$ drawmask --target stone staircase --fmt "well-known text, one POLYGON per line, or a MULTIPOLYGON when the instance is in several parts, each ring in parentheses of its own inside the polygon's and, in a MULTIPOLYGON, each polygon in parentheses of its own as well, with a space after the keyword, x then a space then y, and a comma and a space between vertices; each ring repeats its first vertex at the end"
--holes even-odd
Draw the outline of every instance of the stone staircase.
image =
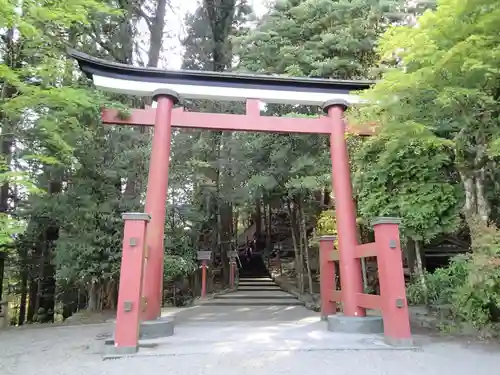
POLYGON ((269 276, 261 257, 254 257, 241 271, 241 275, 238 286, 237 291, 224 294, 217 295, 211 300, 203 304, 210 306, 302 306, 303 304, 292 295, 282 290, 269 276))
POLYGON ((241 278, 239 284, 237 291, 225 294, 217 295, 210 301, 205 303, 205 305, 218 306, 300 306, 304 304, 299 301, 292 295, 283 291, 270 277, 261 277, 257 278, 241 278))

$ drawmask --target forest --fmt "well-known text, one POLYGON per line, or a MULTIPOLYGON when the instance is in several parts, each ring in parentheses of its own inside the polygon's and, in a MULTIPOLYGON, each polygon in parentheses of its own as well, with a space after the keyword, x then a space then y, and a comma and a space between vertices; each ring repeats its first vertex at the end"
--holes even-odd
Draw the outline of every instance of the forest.
MULTIPOLYGON (((412 305, 447 306, 448 317, 455 323, 469 322, 479 329, 494 331, 500 320, 500 162, 500 3, 495 0, 278 0, 270 3, 265 14, 258 17, 247 0, 201 0, 196 10, 184 18, 182 70, 223 71, 353 80, 374 80, 374 85, 360 94, 365 101, 347 112, 348 122, 378 124, 376 135, 368 137, 348 135, 360 241, 366 242, 373 236, 369 221, 376 216, 402 217, 401 233, 408 276, 407 296, 412 305), (424 248, 443 236, 454 236, 466 243, 467 250, 431 270, 426 268, 424 248)), ((143 211, 152 134, 148 128, 101 125, 100 108, 127 110, 151 105, 151 99, 105 94, 95 89, 66 52, 71 48, 111 61, 140 66, 165 68, 174 43, 166 18, 177 10, 174 0, 2 0, 0 10, 0 75, 1 79, 0 106, 0 276, 0 300, 8 301, 11 325, 63 321, 79 311, 96 312, 115 309, 123 230, 122 212, 143 211)), ((318 236, 336 233, 328 136, 178 130, 173 131, 165 239, 165 304, 174 289, 193 297, 199 290, 197 250, 212 250, 220 260, 220 276, 211 288, 223 288, 228 271, 227 252, 241 246, 250 230, 269 259, 275 248, 289 254, 288 274, 302 294, 316 295, 318 236)), ((244 113, 244 102, 185 101, 186 109, 199 112, 244 113)), ((265 116, 318 116, 319 107, 268 105, 265 116)), ((376 275, 369 263, 364 264, 366 289, 376 289, 376 275)))

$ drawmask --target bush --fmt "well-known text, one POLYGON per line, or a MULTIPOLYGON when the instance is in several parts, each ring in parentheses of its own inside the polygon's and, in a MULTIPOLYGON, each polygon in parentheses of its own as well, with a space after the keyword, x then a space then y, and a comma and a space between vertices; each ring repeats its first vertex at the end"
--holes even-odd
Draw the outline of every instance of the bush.
POLYGON ((466 323, 484 332, 484 330, 491 332, 491 328, 500 321, 500 232, 495 226, 488 226, 477 220, 469 219, 469 225, 472 241, 470 254, 453 258, 448 268, 437 269, 434 273, 428 273, 424 274, 425 286, 418 280, 411 281, 407 288, 407 296, 410 304, 426 304, 432 306, 447 304, 451 305, 451 318, 458 324, 466 323))
POLYGON ((500 231, 495 226, 487 226, 478 221, 470 221, 469 226, 471 231, 472 243, 471 245, 472 253, 467 263, 467 268, 468 274, 466 282, 457 288, 453 296, 453 308, 454 316, 457 321, 461 321, 468 322, 477 328, 486 328, 500 321, 500 231))
POLYGON ((168 283, 180 280, 192 274, 197 268, 196 263, 190 259, 186 259, 180 256, 165 256, 164 261, 164 282, 168 283))
POLYGON ((319 247, 319 237, 327 235, 337 235, 336 223, 335 212, 334 210, 325 210, 318 216, 313 236, 309 238, 309 246, 317 250, 319 247))
POLYGON ((465 284, 468 273, 468 256, 460 255, 451 259, 448 267, 436 269, 433 273, 424 273, 425 287, 419 278, 412 279, 407 288, 407 297, 410 304, 415 305, 420 305, 424 304, 434 306, 439 305, 452 304, 454 294, 458 288, 465 284))

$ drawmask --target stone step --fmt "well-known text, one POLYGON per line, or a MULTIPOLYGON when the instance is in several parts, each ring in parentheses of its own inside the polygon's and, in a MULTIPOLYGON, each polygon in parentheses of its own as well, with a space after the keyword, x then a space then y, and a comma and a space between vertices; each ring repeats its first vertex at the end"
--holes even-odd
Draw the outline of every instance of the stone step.
MULTIPOLYGON (((240 279, 252 279, 256 278, 255 274, 247 274, 243 272, 240 272, 240 279)), ((260 275, 262 276, 258 276, 256 277, 260 279, 270 279, 269 275, 260 275)))
POLYGON ((238 289, 238 291, 281 291, 282 289, 278 286, 277 285, 273 286, 240 286, 239 284, 238 289))
POLYGON ((213 298, 218 299, 256 299, 254 298, 261 299, 288 299, 293 298, 291 295, 285 292, 235 292, 237 293, 232 293, 217 295, 213 298))
POLYGON ((257 287, 268 286, 276 286, 277 284, 273 283, 275 282, 261 283, 245 282, 239 281, 238 285, 243 286, 253 286, 257 287))
POLYGON ((304 304, 297 300, 292 298, 284 299, 267 299, 256 298, 252 299, 213 299, 202 304, 205 306, 301 306, 304 304))
POLYGON ((256 278, 244 277, 240 277, 240 282, 257 283, 265 283, 269 282, 274 283, 274 282, 271 278, 267 277, 256 278))

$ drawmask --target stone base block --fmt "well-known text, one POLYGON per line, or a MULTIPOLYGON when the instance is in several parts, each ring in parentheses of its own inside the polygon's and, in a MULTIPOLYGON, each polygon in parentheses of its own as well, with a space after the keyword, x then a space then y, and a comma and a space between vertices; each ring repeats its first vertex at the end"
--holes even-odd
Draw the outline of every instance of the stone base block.
POLYGON ((129 356, 134 355, 138 352, 138 346, 117 347, 113 345, 105 345, 103 355, 104 359, 109 359, 125 357, 129 356))
POLYGON ((152 339, 173 336, 174 334, 174 322, 172 318, 162 317, 155 320, 149 321, 144 321, 140 323, 140 328, 139 339, 152 339))
POLYGON ((393 338, 385 336, 384 339, 385 343, 392 346, 397 347, 401 347, 405 348, 408 347, 414 347, 415 345, 413 340, 411 337, 402 339, 400 338, 393 338))
POLYGON ((383 333, 384 329, 382 317, 375 317, 371 316, 363 317, 347 317, 341 314, 331 315, 327 317, 327 321, 328 331, 334 332, 345 333, 377 334, 383 333))

